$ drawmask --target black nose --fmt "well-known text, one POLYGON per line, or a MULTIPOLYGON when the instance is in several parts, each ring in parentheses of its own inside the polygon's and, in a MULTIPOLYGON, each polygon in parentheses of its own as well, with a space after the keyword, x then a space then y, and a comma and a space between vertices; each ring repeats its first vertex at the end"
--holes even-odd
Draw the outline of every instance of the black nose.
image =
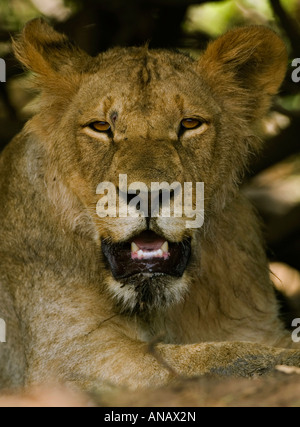
POLYGON ((169 190, 160 189, 160 190, 152 192, 150 196, 150 202, 149 206, 151 207, 151 216, 156 216, 160 213, 162 208, 164 208, 168 206, 170 206, 170 202, 174 199, 176 191, 176 188, 174 191, 173 189, 169 190))
POLYGON ((118 190, 119 198, 124 201, 128 206, 132 206, 143 213, 146 217, 148 217, 150 213, 151 199, 151 193, 149 192, 141 192, 137 190, 137 191, 132 194, 123 192, 118 188, 118 190), (136 203, 135 203, 134 199, 137 198, 136 203))
POLYGON ((145 215, 145 217, 157 216, 160 212, 162 208, 166 206, 172 201, 179 190, 179 187, 174 189, 161 189, 157 191, 141 192, 137 191, 133 194, 122 192, 118 187, 119 198, 129 206, 134 207, 145 215), (136 201, 133 199, 137 198, 136 201))

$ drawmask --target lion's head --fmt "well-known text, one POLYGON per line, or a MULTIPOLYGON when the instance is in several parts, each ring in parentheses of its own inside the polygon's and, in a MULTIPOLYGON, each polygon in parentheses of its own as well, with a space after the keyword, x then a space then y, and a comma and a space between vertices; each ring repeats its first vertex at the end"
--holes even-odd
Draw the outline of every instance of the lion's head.
MULTIPOLYGON (((273 31, 263 27, 249 27, 234 29, 210 44, 198 61, 178 52, 141 48, 116 48, 92 58, 70 43, 66 37, 57 33, 43 21, 35 20, 28 24, 19 39, 14 42, 15 52, 24 65, 36 74, 36 83, 41 89, 40 112, 28 123, 27 132, 33 133, 46 148, 51 172, 47 178, 56 189, 57 206, 68 204, 68 220, 70 225, 78 224, 78 212, 89 219, 80 223, 91 231, 99 250, 99 262, 103 262, 103 278, 105 287, 121 312, 142 314, 177 302, 188 292, 192 269, 201 269, 202 242, 208 238, 212 224, 218 222, 218 216, 236 195, 238 184, 249 154, 259 148, 259 140, 256 136, 259 120, 269 107, 271 95, 275 94, 285 74, 286 62, 286 51, 283 43, 273 31), (163 207, 159 192, 151 199, 150 189, 153 182, 173 184, 170 194, 171 212, 186 183, 205 183, 205 220, 203 227, 188 227, 186 222, 191 220, 183 209, 183 215, 158 216, 151 213, 151 202, 160 211, 163 207), (112 216, 101 217, 96 209, 103 196, 107 202, 116 200, 116 210, 112 216), (134 191, 127 193, 128 186, 138 182, 144 185, 139 191, 140 202, 136 203, 134 191), (106 192, 97 191, 101 183, 112 184, 106 192), (126 215, 128 204, 132 216, 126 215), (127 179, 126 187, 120 176, 127 179)), ((196 208, 197 198, 195 192, 191 200, 192 207, 196 208)))

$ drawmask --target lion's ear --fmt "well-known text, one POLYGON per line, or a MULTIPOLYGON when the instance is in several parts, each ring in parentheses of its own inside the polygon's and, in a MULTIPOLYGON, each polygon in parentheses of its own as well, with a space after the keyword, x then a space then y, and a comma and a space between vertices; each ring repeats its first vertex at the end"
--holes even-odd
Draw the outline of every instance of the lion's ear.
POLYGON ((222 97, 236 107, 235 109, 242 108, 249 118, 260 117, 269 107, 271 96, 276 94, 285 76, 287 65, 287 51, 284 43, 277 34, 267 27, 259 26, 250 26, 248 27, 241 27, 230 31, 208 45, 207 49, 199 61, 202 72, 207 76, 210 86, 222 97))
POLYGON ((65 76, 70 77, 69 73, 80 72, 83 64, 87 65, 87 61, 91 59, 87 54, 71 43, 67 37, 57 32, 42 19, 38 18, 31 21, 25 26, 20 36, 13 40, 13 46, 14 52, 18 60, 27 68, 36 74, 41 86, 45 86, 48 83, 54 80, 59 84, 59 80, 65 76))

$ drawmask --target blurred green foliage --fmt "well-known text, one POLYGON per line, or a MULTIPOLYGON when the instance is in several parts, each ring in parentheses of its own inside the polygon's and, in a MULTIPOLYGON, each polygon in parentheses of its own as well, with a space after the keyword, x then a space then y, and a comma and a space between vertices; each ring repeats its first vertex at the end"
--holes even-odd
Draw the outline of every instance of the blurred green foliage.
MULTIPOLYGON (((217 37, 230 28, 235 25, 251 23, 254 24, 262 24, 275 25, 275 17, 269 0, 229 0, 225 1, 190 6, 184 25, 184 29, 188 32, 199 31, 207 33, 210 37, 217 37)), ((300 6, 299 0, 282 0, 281 4, 287 12, 294 16, 298 14, 300 6)))
MULTIPOLYGON (((260 23, 266 22, 273 23, 275 18, 269 0, 227 0, 216 2, 206 2, 202 4, 191 5, 188 9, 187 15, 183 25, 184 30, 189 32, 194 31, 199 31, 204 32, 213 37, 218 36, 231 26, 248 21, 260 23)), ((20 29, 25 22, 37 16, 43 15, 53 16, 57 18, 59 16, 59 12, 67 8, 74 13, 79 11, 84 8, 86 2, 78 0, 1 0, 0 5, 0 23, 1 29, 6 29, 10 31, 16 31, 20 29)), ((299 0, 282 0, 281 3, 288 13, 295 16, 299 11, 300 7, 299 0)), ((106 0, 95 0, 94 3, 107 3, 106 0)))
POLYGON ((35 17, 40 14, 39 10, 36 8, 30 0, 1 0, 0 5, 0 22, 1 30, 16 31, 27 21, 35 17))

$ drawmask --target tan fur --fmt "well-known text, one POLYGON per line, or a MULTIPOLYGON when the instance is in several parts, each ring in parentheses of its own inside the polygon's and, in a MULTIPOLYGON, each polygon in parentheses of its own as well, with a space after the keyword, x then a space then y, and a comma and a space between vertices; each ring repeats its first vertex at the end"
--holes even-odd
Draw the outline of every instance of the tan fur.
POLYGON ((250 153, 256 152, 260 147, 259 120, 269 107, 271 96, 279 89, 286 67, 286 51, 283 43, 274 32, 264 27, 246 27, 233 30, 211 44, 197 62, 179 53, 143 48, 113 49, 92 59, 40 20, 29 23, 13 46, 20 61, 36 75, 36 84, 41 91, 40 110, 3 152, 0 161, 0 255, 0 317, 7 321, 7 344, 0 344, 1 366, 0 380, 3 386, 38 383, 61 380, 89 389, 102 383, 137 387, 167 383, 177 373, 190 376, 212 372, 222 375, 249 375, 264 372, 278 364, 300 365, 300 351, 282 349, 293 345, 291 339, 278 318, 278 309, 256 218, 249 204, 237 190, 250 153), (130 182, 205 182, 205 224, 200 230, 186 229, 185 218, 150 218, 150 228, 170 241, 180 241, 185 237, 192 238, 192 258, 182 278, 153 278, 148 282, 166 289, 166 302, 159 301, 146 312, 133 313, 132 308, 136 303, 136 290, 116 281, 105 264, 100 241, 124 241, 146 229, 146 218, 100 218, 96 216, 97 185, 105 180, 117 183, 119 173, 126 173, 130 182), (110 121, 113 112, 119 113, 113 126, 113 141, 105 134, 94 133, 86 125, 92 121, 110 121), (202 117, 208 126, 190 131, 178 138, 178 130, 182 118, 202 117))

